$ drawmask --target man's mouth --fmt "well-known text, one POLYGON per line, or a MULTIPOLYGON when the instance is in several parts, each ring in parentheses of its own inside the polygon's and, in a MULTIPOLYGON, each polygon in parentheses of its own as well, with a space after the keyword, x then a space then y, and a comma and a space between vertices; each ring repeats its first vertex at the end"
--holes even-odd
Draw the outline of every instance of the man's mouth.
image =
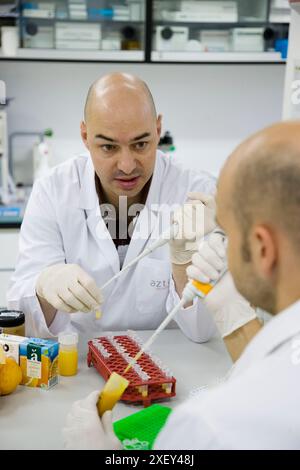
POLYGON ((136 187, 140 179, 140 176, 134 176, 136 177, 128 178, 115 178, 115 180, 120 188, 127 190, 134 189, 132 188, 136 187))

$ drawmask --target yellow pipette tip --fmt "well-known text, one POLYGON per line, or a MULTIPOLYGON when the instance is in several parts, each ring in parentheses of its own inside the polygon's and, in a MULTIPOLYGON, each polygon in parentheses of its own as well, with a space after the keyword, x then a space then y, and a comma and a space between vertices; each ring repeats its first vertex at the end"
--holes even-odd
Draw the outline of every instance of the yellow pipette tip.
POLYGON ((117 373, 113 372, 106 383, 99 397, 97 404, 98 413, 100 417, 108 410, 112 410, 115 405, 119 400, 128 386, 129 385, 129 381, 117 373))
POLYGON ((95 317, 96 319, 100 319, 102 317, 102 313, 99 309, 95 311, 95 317))
POLYGON ((213 289, 213 286, 211 284, 207 284, 194 280, 193 279, 192 283, 195 288, 201 292, 206 295, 213 289))

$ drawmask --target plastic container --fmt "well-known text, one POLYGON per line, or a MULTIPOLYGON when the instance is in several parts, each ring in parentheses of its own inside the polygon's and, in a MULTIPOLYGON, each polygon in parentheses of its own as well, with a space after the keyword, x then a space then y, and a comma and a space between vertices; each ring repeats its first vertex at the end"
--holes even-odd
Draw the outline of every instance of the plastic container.
POLYGON ((0 333, 3 333, 11 335, 21 336, 25 336, 25 317, 24 313, 20 311, 10 310, 0 310, 0 333))
POLYGON ((78 366, 78 333, 63 333, 58 336, 59 348, 59 352, 58 365, 59 375, 66 376, 73 376, 77 374, 78 366))
POLYGON ((18 35, 18 31, 17 27, 13 26, 2 26, 1 29, 1 38, 2 52, 4 56, 16 56, 17 54, 19 40, 18 35))

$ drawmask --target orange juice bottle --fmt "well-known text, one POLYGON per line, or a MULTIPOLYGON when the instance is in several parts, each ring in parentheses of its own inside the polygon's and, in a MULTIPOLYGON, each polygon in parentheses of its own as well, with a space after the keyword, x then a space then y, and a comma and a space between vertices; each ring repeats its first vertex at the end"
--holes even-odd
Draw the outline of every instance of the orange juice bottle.
POLYGON ((63 333, 58 336, 59 348, 58 366, 59 374, 63 376, 72 376, 77 374, 78 364, 78 333, 63 333))

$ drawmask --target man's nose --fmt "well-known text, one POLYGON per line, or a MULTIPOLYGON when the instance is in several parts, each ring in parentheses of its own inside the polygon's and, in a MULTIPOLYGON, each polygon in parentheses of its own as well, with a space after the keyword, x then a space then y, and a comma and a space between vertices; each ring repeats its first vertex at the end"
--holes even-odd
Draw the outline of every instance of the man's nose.
POLYGON ((125 148, 124 150, 123 148, 118 162, 118 169, 122 171, 124 173, 128 175, 130 175, 136 168, 136 162, 134 156, 131 154, 130 149, 125 148))

